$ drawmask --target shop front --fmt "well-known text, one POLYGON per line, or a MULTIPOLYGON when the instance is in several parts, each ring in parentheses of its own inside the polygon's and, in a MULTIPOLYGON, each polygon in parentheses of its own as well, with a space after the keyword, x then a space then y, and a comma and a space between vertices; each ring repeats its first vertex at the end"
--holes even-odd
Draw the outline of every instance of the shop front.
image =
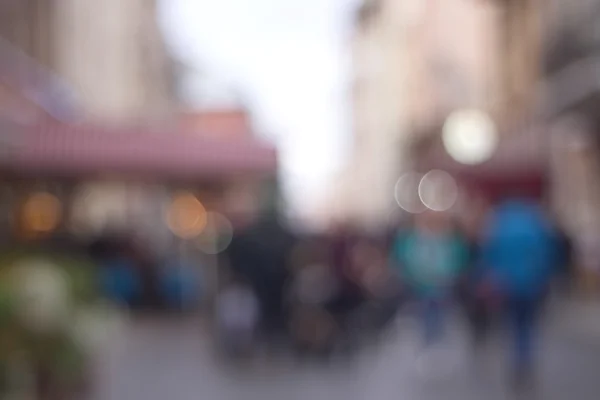
POLYGON ((5 244, 57 241, 90 241, 99 236, 110 234, 134 238, 159 257, 176 249, 182 243, 192 242, 199 235, 206 224, 207 215, 215 214, 220 221, 225 220, 230 230, 250 221, 259 211, 260 192, 276 178, 277 162, 274 148, 251 139, 225 140, 180 134, 176 132, 156 132, 151 130, 61 125, 25 126, 13 125, 3 127, 1 134, 10 147, 6 147, 0 162, 2 219, 0 229, 5 244))

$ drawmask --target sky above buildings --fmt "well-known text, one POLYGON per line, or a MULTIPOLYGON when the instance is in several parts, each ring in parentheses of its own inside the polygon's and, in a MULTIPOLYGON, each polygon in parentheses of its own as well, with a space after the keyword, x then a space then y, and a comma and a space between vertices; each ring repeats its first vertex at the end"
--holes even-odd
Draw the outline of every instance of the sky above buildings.
POLYGON ((255 115, 259 132, 279 146, 282 163, 282 175, 289 200, 296 209, 312 205, 324 196, 343 163, 349 144, 348 102, 349 86, 348 81, 350 26, 352 12, 357 4, 355 0, 162 0, 160 16, 169 43, 176 55, 189 65, 198 68, 199 72, 186 80, 187 97, 198 100, 209 96, 222 97, 225 91, 242 93, 255 115))
POLYGON ((348 78, 348 56, 351 16, 357 0, 163 0, 159 14, 169 42, 176 55, 189 65, 198 68, 199 73, 186 80, 187 97, 198 99, 208 96, 219 96, 219 90, 241 92, 255 114, 260 133, 276 143, 281 151, 282 171, 287 194, 296 208, 311 204, 325 195, 331 181, 339 171, 348 150, 349 129, 347 106, 349 89, 348 78))

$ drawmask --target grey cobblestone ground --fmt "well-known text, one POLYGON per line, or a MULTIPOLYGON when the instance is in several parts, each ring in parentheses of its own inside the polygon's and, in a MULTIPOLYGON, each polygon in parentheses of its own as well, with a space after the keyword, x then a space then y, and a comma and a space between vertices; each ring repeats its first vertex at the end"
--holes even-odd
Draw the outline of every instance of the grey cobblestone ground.
MULTIPOLYGON (((211 343, 200 323, 193 321, 162 320, 130 321, 113 337, 111 349, 103 352, 99 358, 98 389, 94 400, 190 400, 194 399, 259 400, 319 400, 323 399, 368 400, 506 399, 506 359, 500 337, 495 340, 475 365, 468 351, 460 324, 456 322, 449 333, 446 345, 428 359, 419 358, 416 349, 416 334, 409 319, 401 319, 398 326, 384 342, 365 350, 351 362, 334 363, 330 366, 301 365, 285 359, 270 363, 257 363, 245 369, 234 372, 218 366, 211 350, 211 343)), ((576 323, 573 315, 562 314, 548 319, 542 348, 544 352, 541 364, 539 398, 545 400, 598 400, 600 393, 600 336, 586 335, 586 328, 572 329, 576 323)))

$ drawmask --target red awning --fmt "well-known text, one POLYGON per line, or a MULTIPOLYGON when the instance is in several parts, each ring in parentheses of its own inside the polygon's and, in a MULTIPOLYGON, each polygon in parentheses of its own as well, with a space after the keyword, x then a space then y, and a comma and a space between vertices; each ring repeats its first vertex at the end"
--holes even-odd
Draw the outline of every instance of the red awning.
POLYGON ((247 173, 270 173, 276 171, 277 161, 275 149, 252 138, 221 139, 167 130, 162 131, 140 128, 106 127, 87 125, 48 124, 43 126, 27 127, 2 127, 0 133, 7 145, 0 156, 0 167, 22 174, 77 176, 88 174, 107 173, 141 174, 146 176, 189 179, 247 173))

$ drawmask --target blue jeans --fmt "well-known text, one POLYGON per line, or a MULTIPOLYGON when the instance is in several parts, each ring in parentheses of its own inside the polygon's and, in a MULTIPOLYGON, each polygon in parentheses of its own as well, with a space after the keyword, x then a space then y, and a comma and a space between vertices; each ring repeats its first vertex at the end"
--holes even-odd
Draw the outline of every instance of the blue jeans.
POLYGON ((508 309, 513 339, 513 347, 515 368, 520 370, 532 368, 534 353, 536 324, 540 306, 540 299, 533 297, 523 297, 510 300, 508 309))
POLYGON ((424 345, 429 346, 438 343, 444 335, 444 319, 445 315, 444 308, 444 303, 443 299, 437 298, 424 298, 421 303, 421 313, 423 333, 424 345))

